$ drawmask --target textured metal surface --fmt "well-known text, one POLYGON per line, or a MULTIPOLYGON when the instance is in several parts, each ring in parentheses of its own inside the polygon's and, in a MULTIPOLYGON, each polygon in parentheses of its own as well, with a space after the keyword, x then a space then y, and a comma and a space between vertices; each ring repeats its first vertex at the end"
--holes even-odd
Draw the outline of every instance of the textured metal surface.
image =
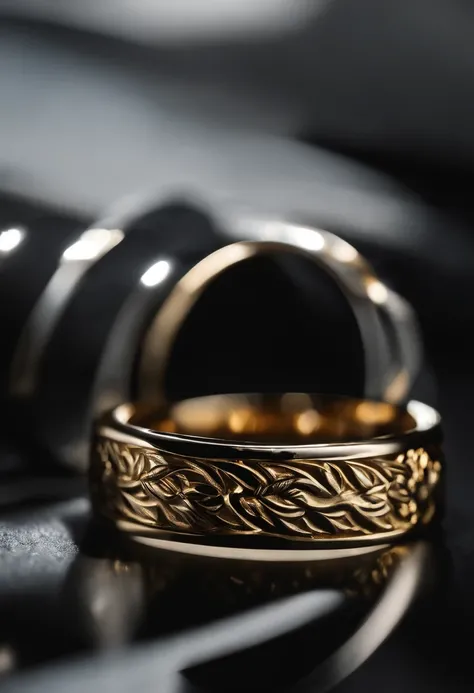
POLYGON ((245 465, 237 460, 206 460, 173 456, 166 453, 150 453, 140 447, 103 439, 98 442, 98 460, 93 475, 98 506, 105 515, 121 526, 152 529, 206 536, 273 537, 296 541, 348 540, 355 538, 384 541, 426 523, 434 511, 432 497, 439 478, 440 465, 440 449, 435 460, 423 449, 411 450, 394 458, 374 458, 364 461, 321 462, 309 460, 275 463, 249 460, 245 465))
POLYGON ((222 537, 255 539, 261 549, 272 538, 320 544, 381 543, 429 523, 435 513, 435 493, 441 475, 440 418, 432 408, 411 401, 406 409, 375 402, 287 393, 279 396, 223 395, 184 401, 152 414, 124 404, 98 422, 90 472, 92 493, 97 510, 128 532, 161 537, 163 532, 182 533, 184 541, 197 544, 222 537))

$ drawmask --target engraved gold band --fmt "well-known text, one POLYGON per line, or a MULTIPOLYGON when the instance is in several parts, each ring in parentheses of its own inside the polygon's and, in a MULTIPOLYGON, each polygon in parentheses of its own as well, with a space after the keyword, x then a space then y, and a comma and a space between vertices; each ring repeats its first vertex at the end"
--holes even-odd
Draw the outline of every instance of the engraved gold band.
POLYGON ((202 544, 260 548, 317 548, 384 544, 427 524, 434 515, 442 465, 440 418, 434 409, 419 402, 410 402, 406 408, 367 400, 289 393, 281 395, 222 395, 188 399, 155 412, 126 403, 101 419, 97 427, 90 472, 92 498, 96 511, 122 529, 145 537, 202 544))

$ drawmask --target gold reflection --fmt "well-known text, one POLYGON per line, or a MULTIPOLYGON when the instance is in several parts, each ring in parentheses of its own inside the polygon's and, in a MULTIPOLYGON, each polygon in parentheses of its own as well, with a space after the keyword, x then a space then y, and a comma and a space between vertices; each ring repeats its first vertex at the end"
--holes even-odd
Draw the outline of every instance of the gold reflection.
POLYGON ((227 602, 236 602, 237 597, 241 598, 243 608, 247 598, 268 601, 312 589, 337 589, 349 596, 373 598, 385 584, 399 565, 410 554, 411 546, 398 545, 367 554, 338 559, 327 559, 283 564, 263 562, 230 561, 208 558, 176 555, 172 558, 161 555, 159 560, 142 564, 143 574, 147 587, 145 591, 150 596, 166 588, 171 583, 164 579, 165 574, 171 582, 178 578, 189 591, 197 591, 212 601, 219 595, 224 598, 223 606, 227 602))
POLYGON ((293 414, 313 408, 313 399, 309 393, 291 393, 282 393, 280 400, 280 409, 283 414, 293 414))
POLYGON ((396 415, 396 411, 393 406, 387 403, 366 401, 358 403, 355 409, 355 415, 358 421, 365 425, 378 426, 376 425, 387 424, 393 421, 396 415))
POLYGON ((229 430, 233 433, 241 434, 242 433, 254 433, 258 429, 257 422, 257 418, 252 410, 248 409, 234 410, 229 414, 228 423, 229 430))
POLYGON ((334 238, 332 243, 331 252, 332 256, 338 261, 346 264, 355 263, 360 259, 360 255, 356 249, 344 240, 338 238, 334 238))
POLYGON ((386 394, 386 398, 389 402, 393 402, 402 401, 404 393, 408 392, 409 388, 410 378, 409 372, 405 369, 401 369, 397 375, 394 378, 387 389, 386 394))
MULTIPOLYGON (((164 636, 192 632, 194 637, 176 641, 180 647, 169 650, 172 657, 176 655, 173 670, 185 672, 193 681, 190 667, 211 662, 211 667, 197 683, 207 689, 207 682, 217 684, 217 690, 234 683, 241 671, 243 686, 268 687, 270 672, 278 686, 285 675, 288 685, 298 680, 305 690, 319 689, 323 680, 333 687, 363 663, 391 633, 412 605, 422 583, 426 591, 433 585, 424 576, 434 576, 436 555, 429 544, 422 542, 379 549, 370 556, 359 554, 347 559, 324 559, 284 565, 180 556, 167 551, 132 553, 128 544, 114 545, 113 536, 100 538, 103 551, 100 558, 79 554, 71 574, 72 595, 81 610, 78 625, 87 644, 102 649, 116 648, 137 640, 158 640, 156 653, 161 651, 164 636), (97 591, 106 596, 107 609, 94 611, 87 606, 97 591)), ((94 529, 94 541, 99 536, 94 529)))
POLYGON ((124 236, 123 231, 116 229, 103 229, 96 228, 89 229, 82 234, 77 241, 72 244, 65 249, 62 256, 62 260, 67 262, 76 261, 85 261, 97 259, 106 253, 123 240, 124 236))
POLYGON ((324 234, 319 230, 311 227, 293 224, 277 219, 270 220, 252 219, 244 219, 237 223, 239 230, 239 235, 251 239, 257 238, 261 241, 287 243, 303 249, 317 252, 323 250, 326 245, 326 239, 324 234))
POLYGON ((295 393, 287 393, 282 395, 219 395, 187 400, 174 404, 164 413, 163 418, 138 410, 131 419, 132 423, 160 431, 229 439, 265 442, 270 444, 369 440, 382 435, 403 433, 415 427, 415 421, 407 412, 388 403, 347 398, 335 398, 295 393))
POLYGON ((290 224, 286 224, 286 232, 283 237, 285 241, 305 249, 313 251, 320 251, 324 249, 326 242, 322 233, 316 229, 310 227, 298 226, 290 224))
POLYGON ((317 411, 312 409, 304 411, 296 416, 295 427, 300 434, 304 436, 308 436, 314 434, 318 430, 321 425, 321 418, 317 411))
POLYGON ((108 557, 94 558, 83 554, 78 557, 74 571, 75 589, 79 591, 92 626, 91 633, 97 645, 114 646, 134 637, 147 624, 152 630, 183 627, 240 612, 251 608, 312 590, 335 590, 351 598, 371 601, 376 598, 400 566, 411 556, 414 545, 402 545, 380 548, 369 554, 360 553, 344 558, 329 559, 328 552, 322 552, 323 558, 291 563, 233 560, 187 555, 171 551, 138 549, 122 543, 122 548, 114 555, 114 548, 108 557), (175 605, 169 614, 171 621, 167 624, 165 614, 171 603, 175 605), (155 623, 157 613, 161 614, 159 620, 155 623))
POLYGON ((382 305, 387 302, 388 298, 388 290, 386 286, 381 282, 373 277, 369 277, 366 281, 366 290, 369 297, 374 303, 378 305, 382 305))

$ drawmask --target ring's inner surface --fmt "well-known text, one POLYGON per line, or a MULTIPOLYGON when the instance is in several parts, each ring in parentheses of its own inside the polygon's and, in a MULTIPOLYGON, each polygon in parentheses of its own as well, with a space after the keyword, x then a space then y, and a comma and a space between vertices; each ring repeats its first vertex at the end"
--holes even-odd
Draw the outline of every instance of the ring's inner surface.
POLYGON ((340 397, 336 398, 295 393, 280 395, 217 395, 184 400, 171 406, 164 412, 151 414, 137 408, 129 420, 131 424, 163 432, 266 444, 300 444, 334 442, 352 442, 371 439, 381 436, 403 434, 417 427, 415 420, 406 410, 387 403, 340 397))

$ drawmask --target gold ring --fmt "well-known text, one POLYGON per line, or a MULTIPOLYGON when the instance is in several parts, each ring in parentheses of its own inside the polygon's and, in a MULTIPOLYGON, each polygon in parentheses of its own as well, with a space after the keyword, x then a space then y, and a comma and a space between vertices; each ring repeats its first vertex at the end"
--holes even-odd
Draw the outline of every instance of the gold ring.
POLYGON ((148 539, 180 541, 189 544, 271 549, 292 548, 339 548, 383 544, 427 525, 435 514, 442 467, 440 417, 432 407, 412 400, 406 407, 368 400, 289 393, 281 395, 217 395, 186 400, 153 411, 141 405, 123 404, 98 421, 89 475, 94 509, 121 529, 148 539))
POLYGON ((154 406, 160 406, 166 401, 164 382, 170 356, 177 336, 187 317, 208 286, 219 276, 231 267, 256 257, 281 253, 300 256, 309 260, 329 274, 341 289, 352 310, 358 325, 365 353, 365 376, 364 395, 370 398, 381 399, 397 404, 407 397, 420 368, 422 349, 415 315, 406 301, 380 281, 372 268, 356 249, 338 237, 326 231, 289 224, 261 223, 266 240, 253 240, 239 241, 220 248, 196 263, 177 282, 157 312, 144 337, 137 368, 139 397, 154 406))

